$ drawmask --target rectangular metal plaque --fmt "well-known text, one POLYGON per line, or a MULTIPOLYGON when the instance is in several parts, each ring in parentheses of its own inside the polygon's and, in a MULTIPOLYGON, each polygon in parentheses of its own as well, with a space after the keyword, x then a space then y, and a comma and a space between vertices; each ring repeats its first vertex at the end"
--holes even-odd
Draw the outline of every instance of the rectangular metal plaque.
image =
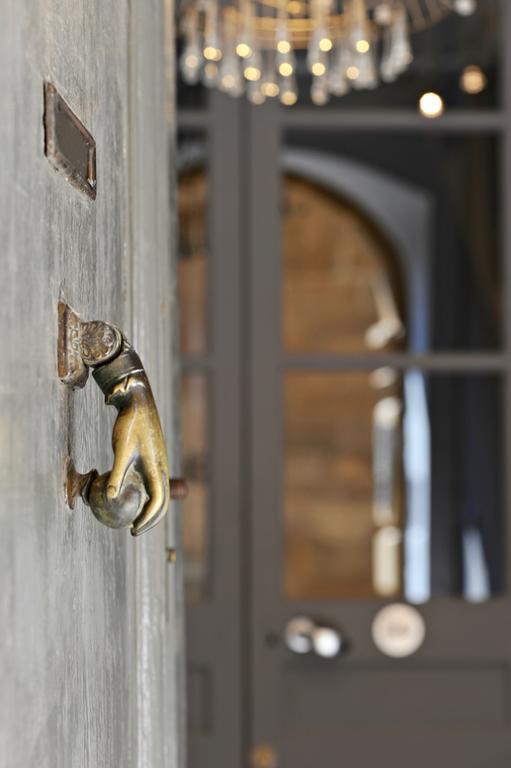
POLYGON ((93 199, 96 197, 96 145, 93 138, 51 83, 45 83, 45 108, 44 115, 45 137, 45 154, 52 165, 66 177, 69 182, 93 199))

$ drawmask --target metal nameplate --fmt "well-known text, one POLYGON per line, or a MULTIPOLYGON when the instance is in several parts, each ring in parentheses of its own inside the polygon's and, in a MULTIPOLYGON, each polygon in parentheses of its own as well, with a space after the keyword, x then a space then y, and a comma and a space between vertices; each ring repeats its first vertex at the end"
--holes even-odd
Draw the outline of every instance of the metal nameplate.
POLYGON ((48 159, 55 168, 64 175, 71 184, 86 194, 93 200, 96 196, 96 144, 94 139, 51 83, 45 83, 45 108, 44 115, 45 137, 45 153, 48 159))

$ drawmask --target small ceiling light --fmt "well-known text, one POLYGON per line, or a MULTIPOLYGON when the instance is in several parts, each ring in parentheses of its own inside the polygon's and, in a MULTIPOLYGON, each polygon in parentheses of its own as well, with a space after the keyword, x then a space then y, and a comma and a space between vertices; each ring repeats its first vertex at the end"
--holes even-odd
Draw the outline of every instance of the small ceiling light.
POLYGON ((279 40, 277 44, 277 48, 278 52, 282 54, 286 54, 290 52, 291 48, 291 43, 287 40, 279 40))
POLYGON ((476 8, 476 0, 455 0, 454 6, 457 13, 463 16, 467 16, 471 15, 475 12, 476 8))
POLYGON ((465 66, 461 76, 460 83, 462 90, 471 95, 479 94, 486 88, 487 82, 486 76, 480 67, 474 65, 465 66))
POLYGON ((434 92, 427 92, 422 95, 419 101, 419 108, 421 113, 424 117, 432 119, 440 117, 443 113, 445 108, 443 100, 440 95, 434 92))

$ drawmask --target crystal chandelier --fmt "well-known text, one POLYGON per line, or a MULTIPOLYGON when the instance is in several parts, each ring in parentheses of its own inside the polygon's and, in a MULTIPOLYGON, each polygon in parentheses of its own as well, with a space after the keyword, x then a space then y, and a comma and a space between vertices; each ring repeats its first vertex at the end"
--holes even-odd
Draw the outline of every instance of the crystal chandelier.
POLYGON ((180 61, 180 71, 186 84, 202 83, 209 87, 216 87, 233 96, 245 94, 252 103, 261 105, 267 98, 278 97, 283 105, 293 105, 298 97, 296 73, 299 51, 305 51, 307 68, 311 76, 311 99, 315 105, 324 105, 332 95, 341 97, 351 89, 373 89, 380 81, 391 82, 407 69, 413 58, 410 36, 412 32, 432 25, 451 12, 468 15, 474 12, 477 0, 234 0, 234 5, 217 0, 184 0, 180 18, 180 29, 184 43, 180 61))

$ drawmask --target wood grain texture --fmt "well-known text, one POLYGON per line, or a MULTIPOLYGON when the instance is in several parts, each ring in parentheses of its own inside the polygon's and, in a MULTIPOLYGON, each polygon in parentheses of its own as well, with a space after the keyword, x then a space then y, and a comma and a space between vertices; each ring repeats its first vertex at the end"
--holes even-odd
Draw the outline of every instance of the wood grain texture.
MULTIPOLYGON (((163 13, 159 2, 86 0, 5 0, 0 29, 0 136, 4 153, 0 198, 3 292, 0 315, 3 360, 0 393, 0 575, 2 586, 0 601, 0 767, 5 768, 101 768, 176 765, 174 754, 165 744, 175 742, 166 680, 175 681, 174 655, 164 676, 166 650, 165 556, 163 528, 137 541, 126 532, 103 528, 81 504, 71 513, 63 499, 63 460, 69 449, 80 471, 95 466, 103 472, 111 465, 110 435, 114 413, 104 406, 100 390, 91 383, 83 391, 70 393, 58 381, 56 373, 56 307, 60 294, 85 317, 114 321, 132 335, 153 379, 160 408, 172 390, 164 388, 171 367, 168 321, 172 306, 160 313, 160 296, 166 295, 171 269, 167 260, 169 242, 164 105, 155 106, 163 88, 163 13), (95 203, 81 194, 50 166, 43 154, 43 80, 51 80, 97 141, 98 194, 95 203), (134 97, 148 86, 154 111, 144 114, 144 130, 153 132, 144 149, 144 174, 140 175, 142 133, 133 125, 134 97), (146 48, 150 59, 144 67, 128 59, 133 42, 139 57, 146 48), (142 17, 142 7, 148 19, 137 32, 129 18, 142 17)), ((169 425, 173 409, 164 407, 164 424, 169 425)))

